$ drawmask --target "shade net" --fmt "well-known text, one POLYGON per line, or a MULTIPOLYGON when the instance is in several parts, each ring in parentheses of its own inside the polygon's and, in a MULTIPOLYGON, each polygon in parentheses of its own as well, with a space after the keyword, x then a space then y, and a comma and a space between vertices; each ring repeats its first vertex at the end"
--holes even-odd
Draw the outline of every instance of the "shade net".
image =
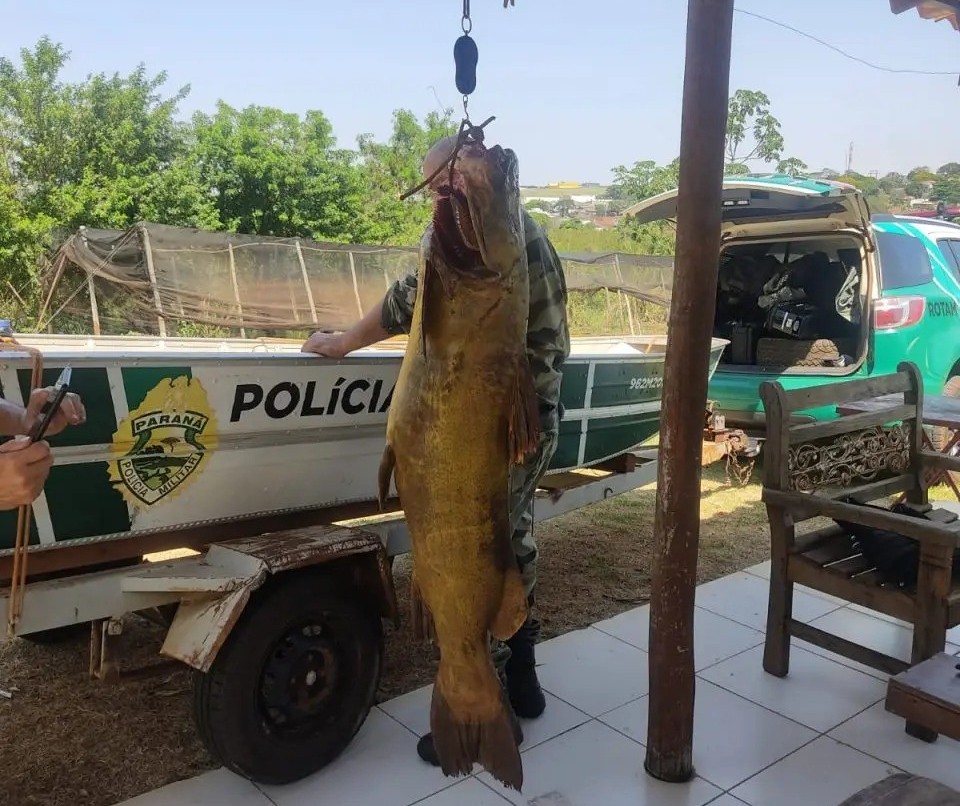
MULTIPOLYGON (((392 282, 417 269, 417 247, 380 247, 204 231, 153 224, 140 224, 125 231, 82 228, 59 248, 47 286, 41 328, 63 333, 144 334, 297 338, 315 329, 344 330, 380 301, 392 282)), ((617 253, 560 253, 569 292, 568 316, 574 336, 664 333, 673 277, 673 258, 617 253)))

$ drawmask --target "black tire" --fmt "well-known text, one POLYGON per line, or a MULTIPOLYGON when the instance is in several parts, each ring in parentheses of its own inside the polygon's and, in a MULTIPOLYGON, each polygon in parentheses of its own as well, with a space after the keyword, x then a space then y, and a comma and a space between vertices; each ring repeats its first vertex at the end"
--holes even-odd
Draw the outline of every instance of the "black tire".
POLYGON ((280 785, 296 781, 323 768, 343 751, 363 724, 374 703, 382 669, 383 635, 380 617, 373 605, 320 571, 287 572, 251 599, 217 656, 209 672, 195 674, 194 715, 198 731, 209 752, 223 766, 260 784, 280 785))
MULTIPOLYGON (((937 426, 930 429, 930 440, 937 452, 941 452, 950 441, 954 433, 945 427, 937 426)), ((949 397, 960 397, 960 376, 954 375, 948 379, 943 388, 942 395, 949 397)), ((960 485, 960 473, 953 471, 949 471, 954 483, 960 485)), ((951 451, 952 455, 956 455, 960 454, 960 446, 956 446, 951 451)))

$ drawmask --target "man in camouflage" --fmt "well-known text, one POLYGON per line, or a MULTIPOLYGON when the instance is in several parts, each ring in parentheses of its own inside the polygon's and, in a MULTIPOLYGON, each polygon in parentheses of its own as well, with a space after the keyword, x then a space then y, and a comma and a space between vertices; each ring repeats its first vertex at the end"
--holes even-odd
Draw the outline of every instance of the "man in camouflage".
MULTIPOLYGON (((510 515, 513 548, 523 580, 529 604, 533 607, 538 551, 532 531, 534 493, 556 450, 559 424, 562 413, 559 397, 563 365, 569 354, 569 338, 566 313, 567 291, 562 266, 557 254, 541 227, 523 210, 530 287, 527 350, 539 403, 541 438, 539 450, 522 465, 511 468, 510 515)), ((381 303, 373 308, 353 327, 340 334, 315 333, 304 343, 303 350, 330 357, 339 357, 393 335, 409 333, 417 294, 417 274, 413 273, 392 284, 381 303)), ((545 699, 536 675, 534 647, 541 626, 535 618, 529 618, 514 636, 504 643, 494 642, 492 649, 493 660, 501 677, 505 682, 511 705, 520 718, 537 718, 545 709, 545 699)), ((423 161, 423 174, 430 177, 456 146, 454 137, 440 139, 430 150, 423 161)), ((437 766, 438 762, 431 735, 427 733, 418 744, 418 752, 423 759, 437 766)), ((446 174, 444 170, 429 188, 435 191, 446 174)))

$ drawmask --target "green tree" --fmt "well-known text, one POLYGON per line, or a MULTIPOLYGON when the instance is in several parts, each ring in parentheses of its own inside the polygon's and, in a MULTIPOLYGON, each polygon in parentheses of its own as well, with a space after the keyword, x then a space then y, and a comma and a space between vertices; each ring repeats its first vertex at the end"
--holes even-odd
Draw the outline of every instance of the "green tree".
POLYGON ((766 162, 777 162, 781 160, 784 144, 780 123, 770 111, 770 98, 762 91, 738 89, 728 101, 728 117, 726 137, 726 158, 729 165, 748 164, 756 159, 766 162))
POLYGON ((749 166, 741 162, 737 162, 733 163, 729 163, 725 166, 724 175, 727 176, 742 176, 750 173, 750 169, 749 166))
POLYGON ((802 160, 795 157, 780 160, 777 165, 777 172, 783 174, 800 177, 805 176, 809 170, 809 166, 802 160))
POLYGON ((379 143, 369 134, 360 135, 358 143, 365 194, 363 204, 369 242, 391 244, 416 244, 429 220, 431 207, 428 197, 422 192, 402 202, 398 196, 422 182, 422 160, 430 146, 440 138, 457 132, 452 109, 427 113, 422 124, 409 109, 399 109, 394 112, 392 131, 387 143, 379 143))
POLYGON ((950 174, 939 177, 934 183, 933 188, 929 195, 931 199, 944 202, 950 204, 960 203, 960 174, 951 175, 950 174))
POLYGON ((851 171, 839 177, 836 181, 852 185, 860 190, 867 196, 876 195, 881 189, 881 185, 880 181, 870 176, 851 171))
POLYGON ((19 197, 12 177, 6 165, 0 162, 0 300, 4 300, 7 306, 19 301, 17 297, 25 300, 33 296, 39 287, 37 274, 41 258, 47 246, 50 229, 54 222, 48 217, 30 215, 19 197))
POLYGON ((8 281, 0 284, 0 295, 9 291, 18 305, 30 307, 39 295, 43 257, 66 234, 80 225, 124 228, 140 219, 197 226, 217 226, 218 220, 209 194, 192 166, 186 128, 175 121, 176 107, 189 90, 186 86, 167 98, 161 93, 166 74, 150 76, 142 65, 127 76, 96 74, 79 83, 67 83, 61 78, 70 53, 46 36, 19 53, 19 59, 0 58, 0 246, 0 272, 8 281))
POLYGON ((863 192, 871 209, 875 212, 885 212, 889 210, 891 202, 890 194, 884 190, 882 181, 870 176, 851 171, 850 173, 838 177, 836 181, 842 182, 853 185, 863 192))
POLYGON ((631 202, 642 200, 677 187, 679 179, 679 157, 667 165, 659 166, 653 160, 636 161, 630 169, 621 164, 613 168, 614 180, 607 193, 615 200, 627 200, 631 202))
POLYGON ((192 152, 189 128, 177 122, 175 117, 179 103, 187 96, 190 87, 182 87, 172 97, 164 98, 159 91, 166 82, 166 73, 150 77, 141 64, 128 76, 96 74, 75 89, 73 139, 78 158, 72 168, 73 176, 57 206, 62 224, 72 229, 82 225, 124 228, 137 221, 146 220, 178 226, 217 228, 220 222, 214 202, 203 182, 192 152))
POLYGON ((575 204, 569 196, 562 197, 555 203, 554 208, 555 212, 562 217, 569 217, 573 212, 575 208, 575 204))
POLYGON ((25 191, 27 208, 44 209, 55 215, 51 207, 59 188, 76 178, 77 150, 72 135, 75 118, 75 89, 62 83, 59 76, 70 55, 61 45, 53 43, 48 37, 43 37, 33 49, 20 49, 20 67, 6 57, 0 58, 0 140, 3 158, 10 173, 9 180, 25 191))
POLYGON ((960 162, 948 162, 938 168, 937 173, 939 175, 954 176, 960 176, 960 162))
POLYGON ((928 166, 920 166, 913 169, 906 175, 909 182, 923 183, 936 181, 937 175, 932 172, 928 166))
POLYGON ((81 225, 123 228, 140 219, 163 219, 165 223, 203 226, 216 225, 215 210, 191 167, 185 128, 174 121, 177 107, 190 91, 185 86, 166 99, 159 91, 166 82, 165 72, 150 77, 142 64, 127 76, 96 74, 79 84, 64 84, 59 77, 70 54, 45 36, 32 50, 22 49, 19 67, 8 59, 0 59, 0 119, 4 120, 2 142, 6 161, 27 213, 36 218, 47 217, 59 228, 71 229, 81 225))
POLYGON ((337 149, 330 122, 320 111, 308 111, 304 117, 269 107, 250 106, 240 111, 221 101, 213 115, 198 113, 194 116, 195 157, 203 185, 212 191, 220 220, 228 230, 262 235, 344 241, 362 239, 367 236, 363 207, 363 178, 351 151, 337 149))
POLYGON ((902 174, 895 172, 889 172, 879 180, 880 186, 885 192, 893 194, 895 191, 902 190, 907 186, 908 182, 907 178, 902 174))

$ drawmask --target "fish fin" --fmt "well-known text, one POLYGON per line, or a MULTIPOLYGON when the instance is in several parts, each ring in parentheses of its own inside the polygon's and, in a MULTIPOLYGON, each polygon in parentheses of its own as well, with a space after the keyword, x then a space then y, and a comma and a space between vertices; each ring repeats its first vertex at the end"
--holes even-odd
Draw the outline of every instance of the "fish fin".
POLYGON ((417 581, 415 568, 411 574, 410 593, 409 601, 412 632, 415 640, 420 642, 427 641, 436 642, 436 635, 435 626, 427 604, 423 597, 417 581))
POLYGON ((539 447, 540 435, 538 401, 533 376, 528 359, 524 356, 518 363, 510 410, 509 429, 509 449, 512 463, 521 464, 539 447))
POLYGON ((385 446, 378 469, 378 505, 381 512, 385 509, 386 503, 389 496, 389 492, 391 477, 393 476, 396 463, 396 456, 392 447, 389 443, 385 446))
POLYGON ((504 690, 500 687, 500 707, 492 720, 484 722, 466 722, 459 720, 451 708, 443 686, 444 675, 438 674, 437 683, 434 687, 431 705, 431 728, 434 744, 443 774, 450 776, 471 775, 474 763, 478 763, 502 784, 519 792, 523 783, 523 767, 518 745, 519 727, 504 690))
POLYGON ((490 631, 494 638, 505 641, 513 637, 524 623, 528 615, 528 604, 521 575, 518 569, 514 566, 507 570, 504 580, 503 594, 499 609, 490 627, 490 631))

